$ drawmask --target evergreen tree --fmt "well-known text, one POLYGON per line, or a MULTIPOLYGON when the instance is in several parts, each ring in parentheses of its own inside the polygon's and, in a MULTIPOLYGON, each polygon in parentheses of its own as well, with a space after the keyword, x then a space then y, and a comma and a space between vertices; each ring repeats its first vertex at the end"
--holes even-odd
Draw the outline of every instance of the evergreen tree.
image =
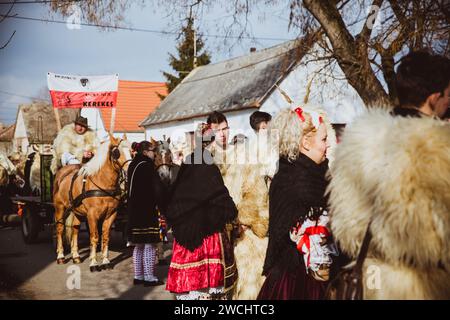
MULTIPOLYGON (((194 22, 192 18, 188 18, 186 26, 183 27, 181 39, 177 46, 178 58, 169 52, 169 64, 175 71, 175 75, 167 72, 163 72, 164 77, 167 79, 166 84, 169 93, 174 90, 177 85, 194 69, 194 22)), ((204 46, 204 43, 200 35, 196 34, 196 66, 206 65, 210 63, 210 56, 207 51, 201 52, 204 46)), ((165 95, 158 94, 162 101, 165 97, 165 95)))

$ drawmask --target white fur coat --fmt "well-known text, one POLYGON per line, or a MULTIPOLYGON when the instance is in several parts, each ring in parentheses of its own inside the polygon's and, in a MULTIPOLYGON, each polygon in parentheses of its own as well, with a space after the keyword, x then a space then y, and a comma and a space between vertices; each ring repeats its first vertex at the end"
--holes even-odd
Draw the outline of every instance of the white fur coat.
POLYGON ((64 126, 58 134, 54 141, 53 146, 53 158, 52 162, 51 167, 52 172, 55 173, 61 166, 61 157, 64 152, 68 152, 72 154, 81 162, 83 155, 84 151, 90 151, 95 153, 99 143, 98 142, 95 132, 89 129, 82 135, 78 134, 75 130, 75 125, 72 123, 64 126))
POLYGON ((238 272, 238 278, 234 292, 233 299, 240 300, 255 300, 264 282, 265 278, 262 274, 263 266, 268 243, 267 230, 268 232, 268 189, 264 177, 266 164, 249 162, 249 155, 256 152, 255 148, 256 144, 251 145, 247 144, 239 144, 229 148, 224 156, 221 151, 215 152, 215 156, 218 156, 219 162, 226 158, 226 163, 218 164, 221 170, 224 182, 238 209, 238 222, 248 228, 236 241, 234 250, 236 265, 238 272))
POLYGON ((387 111, 373 110, 362 116, 351 125, 345 129, 341 143, 336 150, 330 187, 331 221, 332 231, 342 250, 355 259, 358 254, 367 225, 371 221, 371 231, 373 236, 364 266, 364 299, 450 299, 450 123, 430 118, 414 118, 392 117, 387 111))

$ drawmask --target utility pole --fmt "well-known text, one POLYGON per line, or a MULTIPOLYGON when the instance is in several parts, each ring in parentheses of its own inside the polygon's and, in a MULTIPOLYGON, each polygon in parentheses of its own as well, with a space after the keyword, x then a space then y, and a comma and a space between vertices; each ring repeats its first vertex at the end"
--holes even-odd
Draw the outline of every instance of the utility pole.
POLYGON ((190 4, 189 16, 189 20, 193 21, 192 22, 193 36, 194 56, 193 61, 193 68, 195 69, 197 66, 197 58, 196 39, 195 18, 194 14, 193 16, 192 8, 197 5, 200 4, 201 0, 199 0, 197 1, 191 5, 190 4))

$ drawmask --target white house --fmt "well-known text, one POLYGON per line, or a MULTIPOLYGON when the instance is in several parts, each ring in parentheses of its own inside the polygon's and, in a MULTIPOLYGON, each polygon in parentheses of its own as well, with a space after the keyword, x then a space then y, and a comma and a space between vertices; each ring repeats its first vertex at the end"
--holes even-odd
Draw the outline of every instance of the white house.
POLYGON ((364 108, 363 102, 354 89, 344 80, 336 80, 336 78, 346 79, 339 67, 335 66, 332 75, 322 72, 324 63, 304 50, 303 40, 294 40, 236 58, 196 68, 163 100, 158 108, 140 123, 145 129, 147 136, 157 139, 167 138, 194 131, 196 123, 205 121, 211 111, 220 111, 226 115, 230 128, 230 139, 237 133, 251 134, 249 116, 256 110, 264 111, 273 115, 281 109, 289 106, 278 87, 296 102, 302 102, 306 94, 308 84, 311 80, 309 103, 323 106, 334 124, 347 124, 364 108))
MULTIPOLYGON (((13 151, 25 154, 28 154, 34 151, 33 146, 41 152, 48 152, 53 144, 53 141, 56 137, 58 132, 56 120, 52 105, 45 102, 34 102, 30 104, 19 104, 13 136, 13 151)), ((62 109, 58 111, 60 120, 62 126, 73 122, 76 118, 78 113, 78 109, 62 109)))

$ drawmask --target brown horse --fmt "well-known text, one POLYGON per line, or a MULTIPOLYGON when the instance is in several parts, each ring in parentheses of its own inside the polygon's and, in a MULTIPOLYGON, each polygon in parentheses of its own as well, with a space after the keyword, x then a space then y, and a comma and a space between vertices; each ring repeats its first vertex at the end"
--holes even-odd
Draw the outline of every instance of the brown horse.
POLYGON ((78 235, 80 224, 80 217, 86 217, 90 231, 90 271, 109 267, 108 253, 109 235, 111 226, 115 219, 120 199, 120 190, 121 178, 130 158, 129 147, 127 141, 117 139, 110 135, 109 140, 101 145, 92 159, 80 169, 80 165, 65 166, 58 171, 55 178, 53 196, 57 237, 57 263, 62 264, 65 260, 62 236, 64 229, 64 221, 72 210, 73 214, 71 249, 73 263, 82 263, 78 251, 78 235), (99 265, 96 258, 96 250, 99 236, 97 225, 99 220, 103 220, 102 229, 102 260, 99 265))
POLYGON ((173 162, 172 155, 171 151, 169 147, 170 143, 170 138, 166 141, 163 140, 157 141, 152 138, 151 137, 150 142, 155 152, 155 159, 154 157, 155 168, 162 182, 167 186, 172 185, 175 181, 180 167, 173 162))

